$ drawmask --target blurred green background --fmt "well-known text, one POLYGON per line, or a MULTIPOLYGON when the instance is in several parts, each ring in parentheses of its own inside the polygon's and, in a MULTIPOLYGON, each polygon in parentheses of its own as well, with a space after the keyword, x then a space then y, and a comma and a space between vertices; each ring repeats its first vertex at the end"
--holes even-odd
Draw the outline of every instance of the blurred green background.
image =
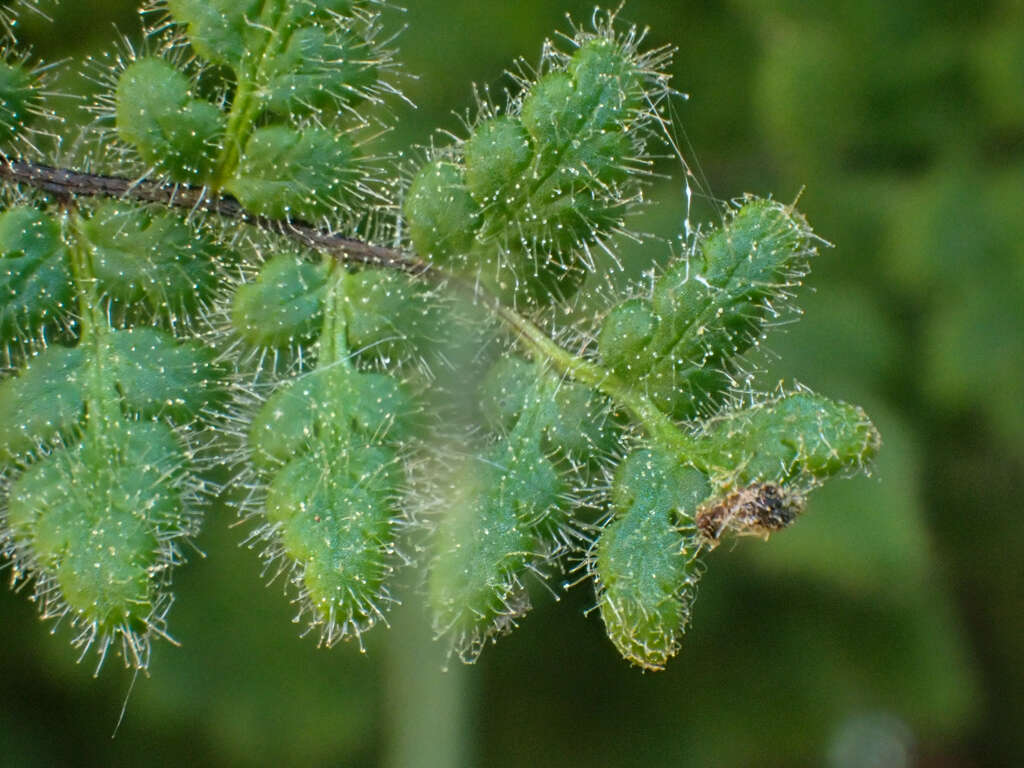
MULTIPOLYGON (((117 739, 110 739, 132 677, 112 663, 94 680, 91 656, 77 666, 64 627, 53 636, 23 595, 0 591, 0 765, 614 766, 1024 766, 1024 522, 1024 5, 1018 0, 843 0, 809 3, 792 0, 631 0, 620 17, 651 28, 649 43, 678 45, 673 83, 691 98, 678 103, 679 135, 692 166, 711 180, 701 191, 723 201, 749 191, 790 201, 805 187, 799 206, 832 248, 823 249, 801 298, 804 321, 770 338, 761 384, 794 378, 830 396, 865 405, 884 437, 873 478, 835 481, 814 495, 806 518, 767 544, 752 539, 713 552, 682 654, 661 674, 629 669, 604 637, 587 584, 556 601, 539 589, 534 612, 471 667, 441 672, 444 648, 431 644, 415 600, 369 638, 365 655, 351 643, 326 653, 299 639, 280 586, 264 590, 255 554, 243 548, 229 507, 211 513, 190 563, 179 572, 171 626, 182 647, 157 643, 149 676, 137 679, 117 739)), ((408 73, 400 85, 417 107, 395 106, 397 128, 382 140, 392 150, 429 142, 435 127, 458 131, 475 83, 499 95, 508 83, 502 72, 517 56, 535 64, 543 38, 590 18, 591 5, 573 0, 428 0, 386 13, 408 73)), ((26 18, 22 39, 48 60, 69 57, 59 88, 89 90, 78 72, 82 58, 110 48, 119 34, 137 41, 138 22, 131 0, 65 0, 50 23, 26 18)), ((646 214, 640 228, 667 234, 679 230, 684 208, 678 164, 665 163, 676 178, 650 190, 662 206, 646 214)), ((700 200, 693 217, 713 218, 717 203, 700 200)), ((630 247, 630 264, 647 265, 652 253, 630 247)))

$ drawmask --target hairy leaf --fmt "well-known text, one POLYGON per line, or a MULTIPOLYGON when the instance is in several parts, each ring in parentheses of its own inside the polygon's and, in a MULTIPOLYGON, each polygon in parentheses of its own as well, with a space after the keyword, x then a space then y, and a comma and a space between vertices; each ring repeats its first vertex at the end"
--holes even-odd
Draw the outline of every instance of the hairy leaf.
POLYGON ((880 436, 862 409, 808 392, 800 391, 745 408, 729 411, 707 422, 701 430, 701 459, 717 478, 725 479, 729 485, 743 486, 756 482, 785 483, 798 487, 811 485, 835 474, 860 469, 874 456, 880 445, 880 436))
POLYGON ((576 292, 590 267, 589 248, 624 227, 623 219, 637 192, 636 168, 643 167, 650 122, 646 99, 657 100, 646 89, 660 89, 662 74, 644 68, 630 45, 616 39, 610 32, 581 38, 573 55, 551 60, 551 70, 527 88, 508 114, 481 120, 461 148, 461 156, 451 151, 423 167, 413 179, 405 204, 412 242, 422 257, 457 264, 461 270, 472 273, 503 298, 544 304, 576 292))
POLYGON ((559 508, 562 483, 552 464, 540 451, 535 437, 528 434, 497 443, 486 455, 468 461, 461 476, 455 477, 454 497, 450 499, 435 542, 435 556, 429 580, 429 602, 433 611, 435 632, 449 637, 454 651, 467 662, 475 659, 488 641, 511 629, 530 606, 523 580, 528 569, 537 569, 549 558, 554 535, 565 519, 559 508))
POLYGON ((9 459, 42 446, 61 436, 67 436, 82 417, 84 405, 83 388, 83 364, 85 357, 84 350, 55 346, 49 347, 28 362, 18 375, 0 382, 0 458, 9 459))
POLYGON ((326 274, 323 266, 308 262, 293 254, 280 254, 264 264, 256 281, 242 285, 235 292, 231 315, 233 330, 253 346, 282 347, 310 341, 320 328, 326 282, 326 274))
POLYGON ((647 669, 661 669, 678 650, 681 636, 688 622, 700 571, 695 560, 698 548, 690 520, 697 507, 711 492, 707 476, 695 468, 682 465, 669 456, 648 450, 640 450, 630 455, 618 469, 613 487, 614 520, 601 532, 592 566, 597 588, 599 608, 609 637, 624 658, 647 669))
POLYGON ((215 351, 194 342, 179 343, 168 333, 152 328, 137 328, 115 332, 109 335, 109 368, 107 375, 116 382, 124 409, 143 418, 166 417, 184 425, 220 395, 220 372, 214 364, 215 351))
POLYGON ((642 385, 659 407, 679 419, 713 412, 735 384, 736 358, 759 340, 770 323, 781 316, 793 290, 799 286, 812 250, 811 234, 802 217, 791 208, 769 200, 749 198, 728 218, 721 228, 701 237, 688 257, 677 262, 658 280, 650 300, 632 299, 615 308, 605 321, 600 337, 600 351, 604 362, 626 380, 642 385))
POLYGON ((166 580, 166 567, 176 558, 169 542, 191 530, 192 523, 181 501, 179 485, 185 462, 181 448, 167 426, 154 423, 106 423, 101 429, 92 422, 86 440, 71 448, 59 450, 27 470, 9 489, 8 514, 16 552, 21 554, 41 584, 48 611, 58 610, 61 603, 71 609, 74 623, 83 628, 89 641, 99 638, 101 655, 113 638, 119 637, 134 656, 125 662, 140 668, 148 659, 148 630, 162 622, 160 592, 166 580), (51 582, 60 592, 45 589, 51 582))
POLYGON ((121 138, 136 148, 143 160, 177 181, 201 184, 209 179, 226 125, 225 116, 214 104, 192 97, 189 79, 168 62, 148 56, 133 62, 122 73, 118 82, 116 98, 118 132, 121 138))
POLYGON ((153 310, 177 312, 195 307, 210 295, 214 286, 214 271, 211 267, 213 246, 177 216, 168 212, 104 203, 83 223, 82 230, 88 241, 91 270, 104 294, 124 303, 143 302, 153 310))
POLYGON ((294 218, 313 221, 334 211, 345 202, 347 188, 355 177, 355 149, 348 139, 319 128, 310 128, 300 131, 284 126, 270 126, 254 130, 248 141, 235 176, 225 186, 250 211, 273 218, 294 218))
POLYGON ((63 314, 69 309, 73 300, 73 292, 67 260, 67 253, 62 241, 58 223, 42 211, 29 207, 15 207, 0 213, 0 342, 31 337, 41 326, 63 314))

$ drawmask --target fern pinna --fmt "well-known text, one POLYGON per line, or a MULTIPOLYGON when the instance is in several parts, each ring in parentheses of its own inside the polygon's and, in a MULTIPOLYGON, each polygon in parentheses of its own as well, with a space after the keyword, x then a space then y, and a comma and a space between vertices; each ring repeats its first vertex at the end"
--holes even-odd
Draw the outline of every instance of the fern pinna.
POLYGON ((591 583, 608 636, 626 660, 657 670, 679 649, 707 554, 725 535, 769 535, 794 521, 812 489, 830 476, 861 471, 880 445, 864 411, 794 385, 760 393, 752 384, 750 351, 789 315, 818 240, 794 206, 748 195, 725 207, 716 227, 683 231, 668 264, 609 302, 598 264, 612 263, 644 197, 656 157, 670 149, 668 48, 645 49, 645 35, 607 12, 544 49, 539 68, 521 68, 504 103, 480 102, 462 140, 449 138, 400 161, 374 153, 373 142, 400 95, 379 4, 370 0, 168 0, 143 9, 149 28, 144 44, 115 51, 82 134, 66 138, 46 85, 47 69, 6 42, 0 70, 3 206, 0 222, 0 330, 6 375, 0 384, 1 545, 15 588, 28 586, 46 616, 66 618, 82 651, 115 649, 131 667, 145 667, 153 636, 170 637, 171 579, 213 498, 237 504, 269 573, 288 582, 301 620, 326 646, 361 634, 388 617, 391 578, 400 567, 424 568, 422 593, 450 652, 469 662, 528 611, 530 579, 568 571, 591 583), (608 307, 596 317, 578 309, 600 293, 608 307))

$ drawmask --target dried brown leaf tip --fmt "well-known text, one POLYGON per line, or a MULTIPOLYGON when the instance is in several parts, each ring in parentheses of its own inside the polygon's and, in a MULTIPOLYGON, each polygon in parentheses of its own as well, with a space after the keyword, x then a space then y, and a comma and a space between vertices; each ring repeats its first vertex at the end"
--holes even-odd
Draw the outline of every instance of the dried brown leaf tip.
POLYGON ((766 539, 774 532, 786 527, 793 522, 803 509, 804 500, 801 495, 772 483, 754 483, 730 493, 716 502, 702 506, 696 514, 695 522, 704 544, 710 549, 716 548, 723 533, 729 530, 737 535, 751 535, 766 539))

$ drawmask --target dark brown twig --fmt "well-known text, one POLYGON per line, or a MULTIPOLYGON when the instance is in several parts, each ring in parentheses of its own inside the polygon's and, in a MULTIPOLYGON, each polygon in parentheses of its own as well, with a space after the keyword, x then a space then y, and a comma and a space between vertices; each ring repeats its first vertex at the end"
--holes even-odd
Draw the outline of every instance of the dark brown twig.
POLYGON ((207 188, 181 184, 170 184, 146 180, 133 181, 126 178, 84 173, 38 164, 16 161, 0 156, 0 180, 26 185, 62 198, 87 197, 103 197, 159 204, 182 209, 205 212, 247 223, 267 231, 295 239, 307 247, 331 254, 342 262, 397 270, 413 275, 423 275, 431 270, 430 265, 414 256, 395 249, 375 245, 324 230, 302 221, 274 219, 255 215, 247 211, 231 196, 211 195, 207 188))

